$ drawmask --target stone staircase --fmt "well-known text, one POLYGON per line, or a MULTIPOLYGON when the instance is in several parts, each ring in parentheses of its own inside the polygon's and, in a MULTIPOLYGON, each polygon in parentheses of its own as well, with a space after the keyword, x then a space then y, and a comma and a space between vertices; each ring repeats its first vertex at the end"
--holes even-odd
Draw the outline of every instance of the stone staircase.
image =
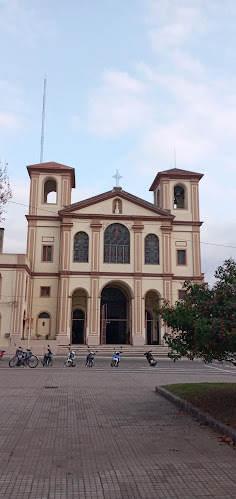
MULTIPOLYGON (((167 357, 168 351, 168 347, 160 345, 146 345, 142 346, 124 345, 116 345, 102 345, 96 346, 90 345, 90 349, 94 351, 97 355, 106 356, 110 356, 114 353, 114 349, 121 351, 125 356, 134 356, 138 357, 143 355, 147 351, 152 350, 152 354, 158 357, 160 356, 167 357)), ((71 348, 77 351, 76 354, 78 356, 82 355, 83 357, 87 354, 88 348, 86 345, 78 345, 72 344, 71 348)), ((64 355, 67 351, 67 345, 58 345, 57 355, 64 355)))

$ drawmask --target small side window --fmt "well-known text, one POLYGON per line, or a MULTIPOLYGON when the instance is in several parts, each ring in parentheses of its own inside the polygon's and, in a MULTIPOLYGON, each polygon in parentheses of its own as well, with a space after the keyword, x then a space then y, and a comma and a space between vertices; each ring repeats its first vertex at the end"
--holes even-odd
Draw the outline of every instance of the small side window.
POLYGON ((43 256, 42 258, 43 262, 52 262, 52 246, 43 246, 43 256))
POLYGON ((180 265, 186 265, 186 250, 177 250, 177 264, 180 265))
POLYGON ((42 286, 44 287, 40 287, 40 296, 43 297, 50 297, 50 287, 48 287, 42 286))
POLYGON ((186 294, 186 290, 180 289, 182 290, 178 290, 178 298, 179 300, 183 300, 185 298, 186 294))

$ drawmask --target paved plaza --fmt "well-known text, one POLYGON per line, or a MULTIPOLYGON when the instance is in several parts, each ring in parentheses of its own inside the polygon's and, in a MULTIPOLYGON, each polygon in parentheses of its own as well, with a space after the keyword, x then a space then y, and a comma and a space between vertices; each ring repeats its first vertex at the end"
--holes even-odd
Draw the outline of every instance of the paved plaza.
POLYGON ((96 358, 94 368, 84 368, 84 359, 79 357, 76 367, 72 369, 63 368, 63 358, 56 357, 52 368, 9 368, 6 357, 0 366, 0 392, 1 396, 0 417, 0 498, 39 499, 93 498, 98 499, 178 498, 182 499, 199 498, 236 498, 236 449, 221 442, 212 431, 155 393, 155 386, 178 382, 196 382, 203 381, 236 382, 236 368, 226 365, 214 364, 208 367, 199 361, 192 362, 184 360, 175 364, 167 359, 159 359, 156 368, 150 368, 144 359, 123 358, 118 369, 111 369, 108 358, 96 358))

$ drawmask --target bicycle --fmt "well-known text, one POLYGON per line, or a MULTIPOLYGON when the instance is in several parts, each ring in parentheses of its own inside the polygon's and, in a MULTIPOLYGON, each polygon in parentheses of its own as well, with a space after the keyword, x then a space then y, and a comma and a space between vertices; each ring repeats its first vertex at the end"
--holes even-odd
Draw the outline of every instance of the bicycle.
POLYGON ((24 367, 29 366, 27 367, 33 368, 37 367, 39 360, 37 356, 33 355, 30 349, 27 349, 25 353, 22 348, 23 347, 18 347, 14 356, 10 359, 9 363, 9 367, 19 367, 23 365, 24 367))

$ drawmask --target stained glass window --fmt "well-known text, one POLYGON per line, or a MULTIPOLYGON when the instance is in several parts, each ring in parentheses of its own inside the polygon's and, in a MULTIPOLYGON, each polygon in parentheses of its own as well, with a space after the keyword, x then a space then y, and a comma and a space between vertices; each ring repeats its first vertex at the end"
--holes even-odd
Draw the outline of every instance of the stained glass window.
POLYGON ((145 241, 145 264, 159 264, 159 241, 158 237, 154 234, 150 234, 146 236, 145 241))
POLYGON ((80 232, 76 233, 74 239, 74 261, 77 262, 88 262, 88 235, 84 232, 80 232))
POLYGON ((124 225, 117 223, 108 226, 104 234, 104 262, 109 263, 130 263, 130 236, 129 231, 124 225))

